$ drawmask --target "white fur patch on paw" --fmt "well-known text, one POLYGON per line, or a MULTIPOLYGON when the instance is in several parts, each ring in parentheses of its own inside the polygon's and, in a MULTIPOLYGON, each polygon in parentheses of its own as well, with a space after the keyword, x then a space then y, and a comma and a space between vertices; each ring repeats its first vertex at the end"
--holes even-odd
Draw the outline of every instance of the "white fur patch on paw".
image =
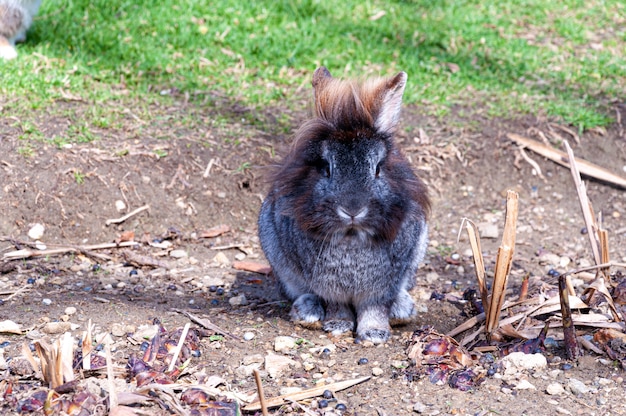
POLYGON ((395 322, 402 323, 407 322, 416 315, 417 311, 416 312, 414 301, 406 290, 402 290, 398 295, 391 308, 390 313, 390 318, 395 322))
POLYGON ((0 58, 4 59, 9 60, 13 59, 17 57, 17 52, 15 48, 13 46, 9 45, 1 45, 0 48, 0 58))
POLYGON ((356 341, 359 342, 365 341, 369 341, 375 344, 380 344, 386 342, 390 338, 391 334, 389 330, 383 329, 369 329, 364 331, 359 331, 356 341))
POLYGON ((318 296, 311 294, 305 294, 298 297, 292 305, 290 316, 294 321, 309 324, 318 322, 324 319, 324 309, 321 300, 318 296))

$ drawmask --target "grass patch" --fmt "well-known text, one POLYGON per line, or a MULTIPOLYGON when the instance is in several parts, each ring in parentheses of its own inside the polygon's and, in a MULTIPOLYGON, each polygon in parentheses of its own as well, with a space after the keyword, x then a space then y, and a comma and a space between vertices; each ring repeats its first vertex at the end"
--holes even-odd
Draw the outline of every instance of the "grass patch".
MULTIPOLYGON (((190 100, 210 100, 215 91, 247 106, 292 106, 282 102, 298 88, 309 85, 311 73, 319 65, 325 65, 337 76, 392 73, 403 69, 410 75, 406 101, 423 104, 442 116, 452 104, 487 106, 490 114, 509 117, 522 113, 547 114, 584 129, 611 122, 607 103, 622 96, 626 86, 626 7, 622 0, 545 2, 541 0, 471 1, 392 0, 386 1, 261 0, 257 2, 169 0, 158 1, 100 0, 63 0, 43 2, 42 9, 17 60, 0 63, 0 96, 5 97, 4 109, 47 109, 57 100, 77 97, 96 104, 129 96, 165 101, 173 93, 186 95, 190 100)), ((104 113, 96 109, 88 114, 86 122, 104 128, 115 126, 119 113, 104 113)), ((76 132, 75 139, 90 140, 83 130, 76 132)))

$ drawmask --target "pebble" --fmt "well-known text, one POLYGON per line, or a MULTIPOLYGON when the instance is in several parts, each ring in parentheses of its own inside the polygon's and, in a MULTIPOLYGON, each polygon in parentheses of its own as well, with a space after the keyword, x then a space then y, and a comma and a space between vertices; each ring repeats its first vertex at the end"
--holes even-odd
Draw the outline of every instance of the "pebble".
POLYGON ((256 363, 262 363, 266 360, 265 359, 262 354, 251 354, 253 355, 248 355, 244 356, 242 361, 243 365, 248 365, 256 363))
POLYGON ((239 261, 243 261, 246 257, 246 254, 242 253, 239 253, 235 255, 235 259, 239 261))
POLYGON ((74 315, 77 311, 78 310, 74 307, 70 306, 70 307, 65 308, 64 313, 67 315, 74 315))
POLYGON ((270 377, 275 379, 279 377, 292 366, 296 366, 296 361, 293 360, 287 357, 273 354, 268 354, 265 358, 265 370, 269 373, 270 377))
POLYGON ((514 374, 520 371, 527 370, 533 371, 543 369, 547 367, 547 360, 545 356, 541 354, 526 354, 522 352, 513 352, 502 359, 502 363, 505 369, 504 374, 514 374))
POLYGON ((230 261, 226 255, 224 253, 220 252, 214 256, 213 261, 218 264, 224 266, 228 266, 230 265, 230 261))
POLYGON ((477 225, 479 232, 481 238, 492 239, 497 239, 499 236, 499 232, 498 227, 496 224, 488 223, 483 223, 485 222, 477 224, 477 225))
MULTIPOLYGON (((221 277, 205 276, 202 279, 202 284, 207 287, 211 288, 212 286, 214 287, 223 286, 225 285, 225 281, 221 277)), ((214 291, 216 290, 211 290, 214 291)))
POLYGON ((571 415, 572 413, 568 411, 568 410, 561 407, 556 407, 555 409, 557 413, 568 415, 571 415))
POLYGON ((436 272, 430 272, 426 274, 425 279, 427 283, 431 284, 437 282, 440 278, 439 274, 436 272))
POLYGON ((372 368, 372 375, 377 376, 379 376, 383 374, 385 372, 379 367, 376 367, 372 368))
POLYGON ((413 411, 417 413, 425 413, 427 409, 427 406, 424 404, 420 402, 416 403, 415 403, 413 407, 413 411))
POLYGON ((295 349, 297 344, 296 343, 296 339, 292 337, 286 336, 277 336, 274 341, 274 351, 279 352, 284 352, 295 349))
POLYGON ((244 306, 248 304, 247 298, 246 298, 245 294, 240 294, 240 295, 232 297, 229 300, 229 304, 232 306, 244 306))
POLYGON ((527 380, 521 380, 514 388, 517 390, 536 390, 536 387, 531 383, 527 380))
POLYGON ((70 331, 72 327, 71 323, 67 322, 47 322, 42 329, 42 332, 52 335, 53 334, 59 334, 70 331))
POLYGON ((48 298, 44 298, 42 301, 43 304, 47 306, 48 306, 52 304, 52 300, 48 298))
POLYGON ((247 341, 248 341, 252 340, 255 336, 256 335, 252 332, 245 332, 243 335, 243 339, 247 341))
POLYGON ((567 388, 573 393, 571 394, 573 394, 577 396, 579 395, 583 395, 589 392, 590 390, 583 382, 577 379, 573 378, 572 378, 568 380, 567 388))
POLYGON ((115 206, 117 211, 120 212, 124 211, 126 208, 126 204, 121 200, 116 200, 115 202, 115 206))
POLYGON ((565 390, 561 384, 557 382, 553 382, 555 383, 551 383, 547 386, 546 391, 549 395, 560 395, 565 393, 565 390))
POLYGON ((42 224, 38 223, 36 223, 29 229, 28 234, 29 238, 33 240, 39 240, 43 237, 45 229, 45 228, 42 224))
POLYGON ((176 249, 178 250, 173 250, 169 253, 170 257, 177 258, 183 258, 188 257, 188 253, 185 250, 181 249, 176 249))

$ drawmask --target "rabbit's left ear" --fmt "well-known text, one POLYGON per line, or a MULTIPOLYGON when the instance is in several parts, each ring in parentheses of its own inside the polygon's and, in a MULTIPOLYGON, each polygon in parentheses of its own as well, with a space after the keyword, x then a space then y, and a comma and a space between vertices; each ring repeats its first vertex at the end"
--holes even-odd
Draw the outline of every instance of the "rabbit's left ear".
POLYGON ((405 89, 407 79, 407 75, 405 72, 401 72, 387 81, 381 93, 381 104, 375 124, 375 128, 379 131, 384 132, 393 132, 398 122, 401 108, 403 93, 405 89))

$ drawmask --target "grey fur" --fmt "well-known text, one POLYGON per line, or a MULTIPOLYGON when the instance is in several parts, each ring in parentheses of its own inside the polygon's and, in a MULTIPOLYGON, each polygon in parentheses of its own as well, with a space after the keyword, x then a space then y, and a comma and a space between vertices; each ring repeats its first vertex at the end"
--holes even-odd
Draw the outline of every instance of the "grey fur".
MULTIPOLYGON (((426 252, 428 228, 426 222, 427 206, 420 206, 421 199, 402 195, 396 181, 418 181, 392 143, 389 124, 384 122, 387 132, 376 131, 380 122, 374 119, 370 134, 355 133, 356 140, 347 141, 318 139, 310 145, 313 156, 328 162, 327 171, 316 180, 307 179, 311 185, 284 183, 289 177, 277 175, 269 194, 262 205, 259 217, 259 235, 264 252, 287 297, 293 301, 291 316, 294 321, 310 325, 321 321, 323 329, 336 335, 353 330, 356 322, 357 339, 369 340, 375 343, 385 342, 390 336, 389 320, 406 321, 415 315, 414 303, 408 292, 414 285, 416 271, 426 252), (311 218, 300 218, 303 214, 298 210, 295 192, 284 191, 291 186, 306 188, 311 218), (393 237, 383 237, 385 225, 391 205, 401 220, 393 237), (379 165, 384 162, 391 164, 379 172, 379 165), (312 222, 318 225, 314 231, 307 228, 312 222), (398 161, 402 163, 401 168, 392 165, 398 161)), ((397 120, 399 109, 382 108, 375 111, 397 120)), ((284 163, 298 163, 296 157, 284 163)), ((307 178, 316 177, 312 172, 307 178)), ((404 84, 399 92, 401 98, 404 84)))

